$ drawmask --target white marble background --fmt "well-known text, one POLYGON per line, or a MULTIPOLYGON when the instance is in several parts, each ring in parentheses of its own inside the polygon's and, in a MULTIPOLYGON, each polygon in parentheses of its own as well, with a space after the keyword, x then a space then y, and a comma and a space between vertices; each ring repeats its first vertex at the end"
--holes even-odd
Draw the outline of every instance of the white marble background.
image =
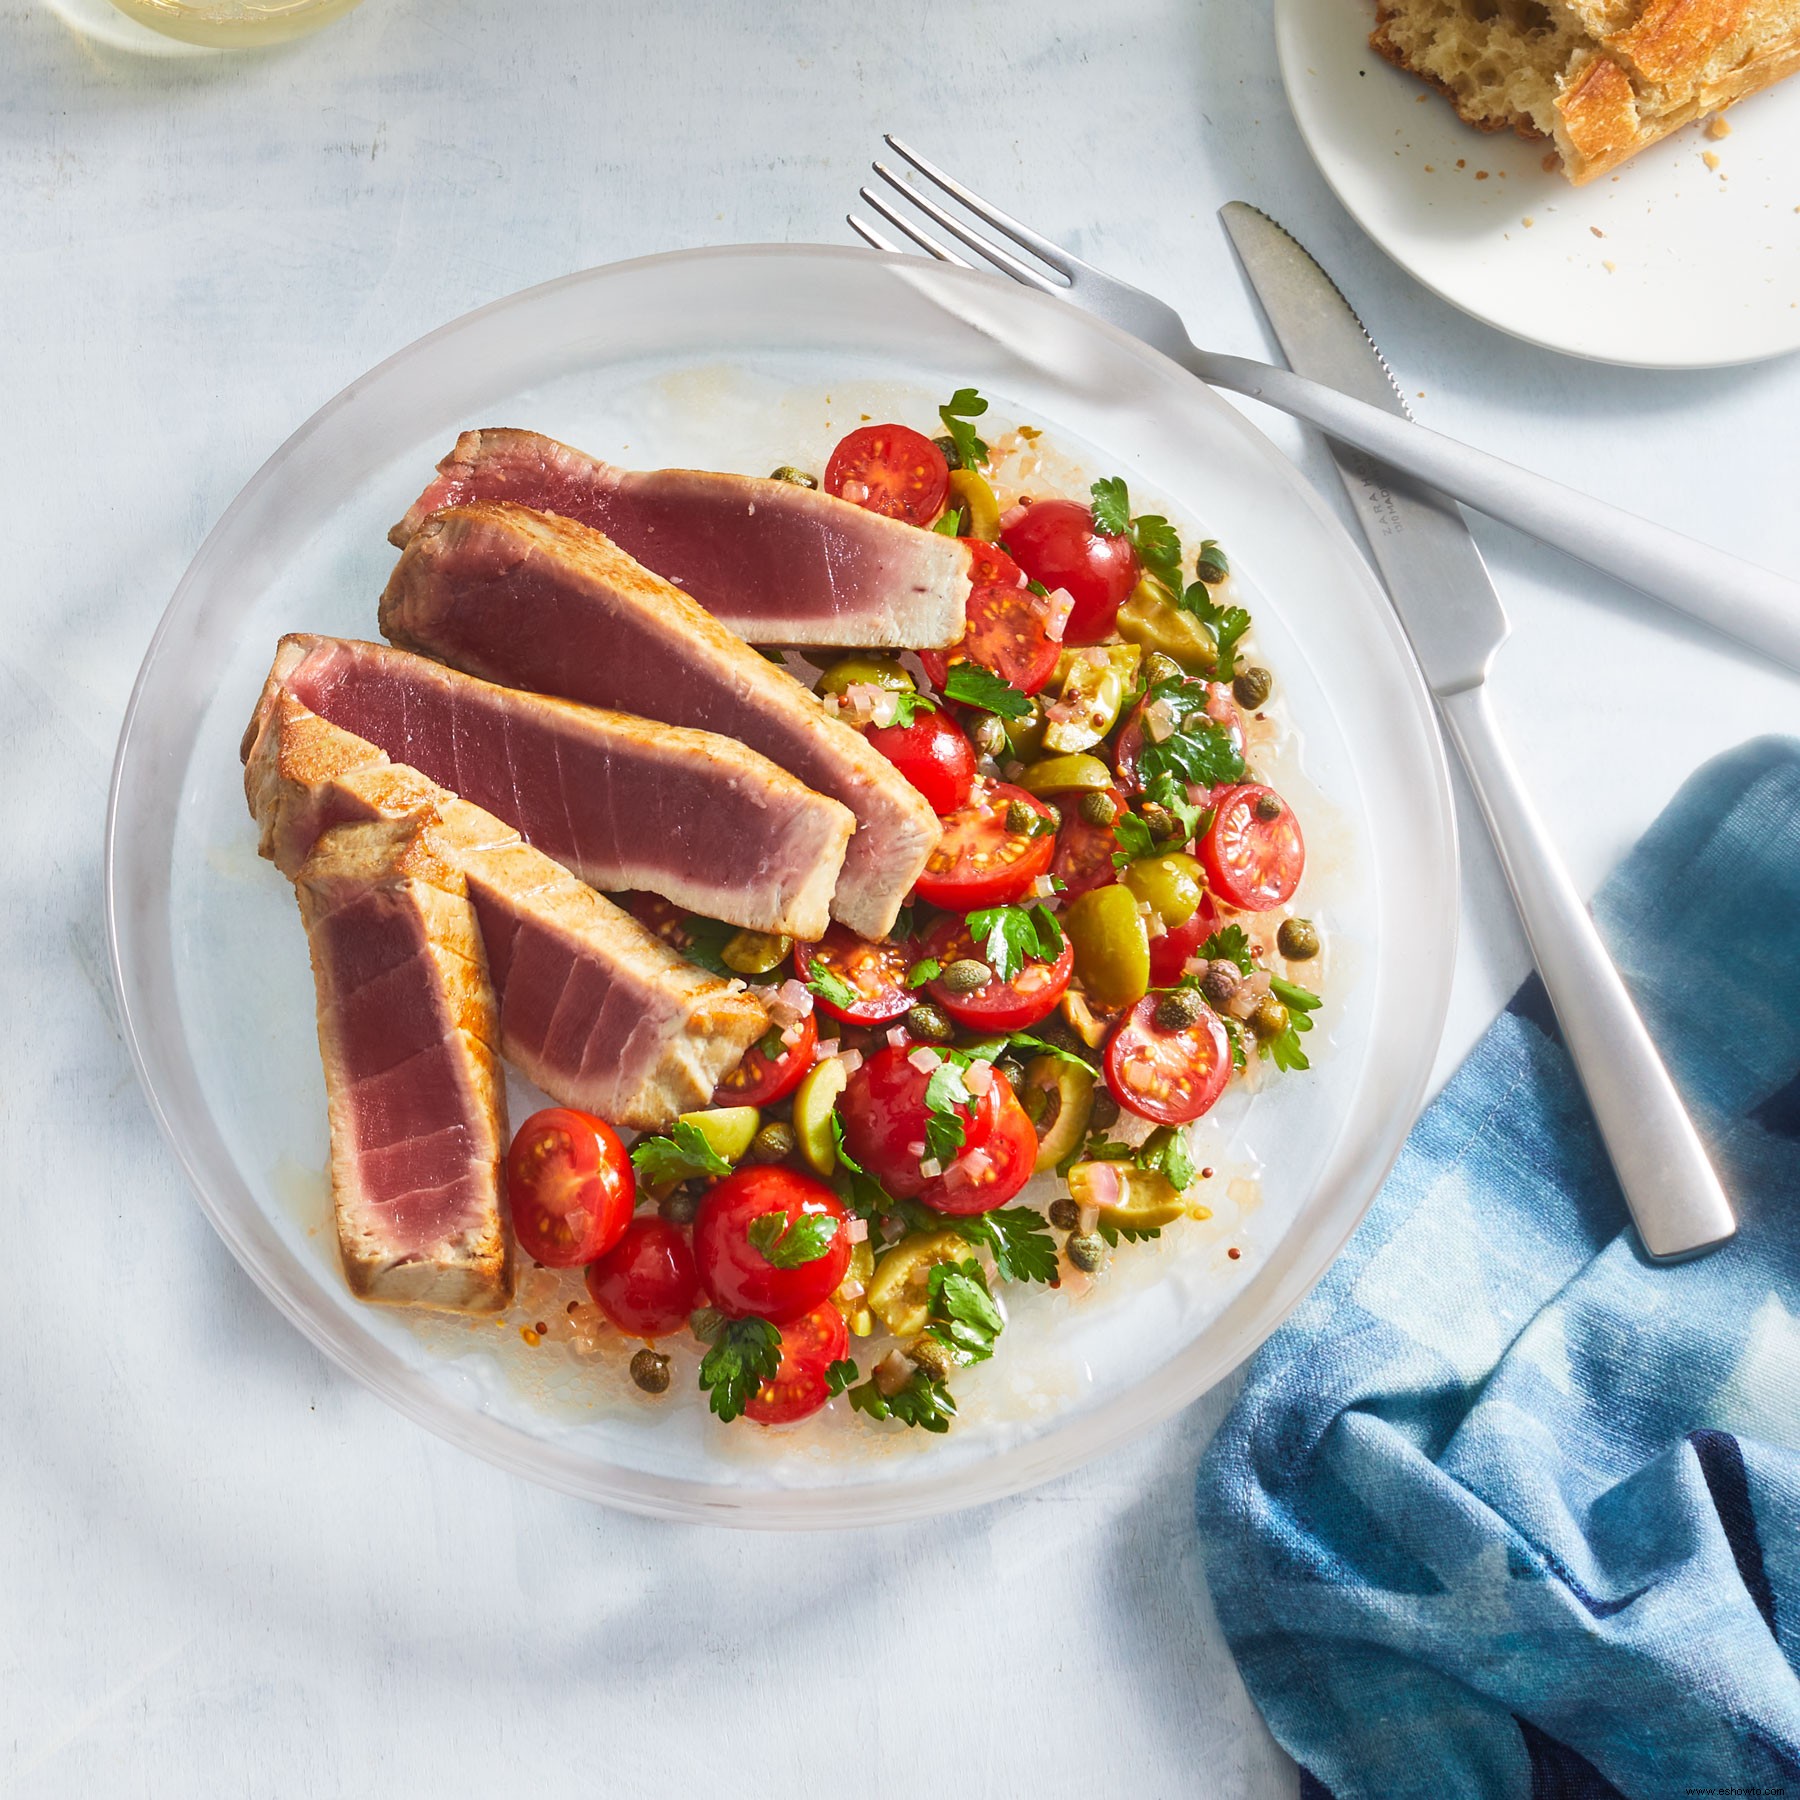
MULTIPOLYGON (((707 0, 630 9, 600 0, 378 0, 316 40, 259 58, 140 56, 74 28, 45 0, 0 0, 0 485, 16 520, 1 565, 0 1105, 10 1297, 0 1321, 0 1795, 389 1796, 435 1791, 801 1794, 1290 1794, 1295 1777, 1249 1705, 1211 1618, 1189 1506, 1193 1464, 1226 1398, 1216 1395, 1132 1450, 1020 1500, 931 1525, 859 1536, 774 1538, 669 1527, 581 1507, 478 1465, 388 1412, 279 1321, 213 1237, 152 1127, 113 1024, 100 921, 101 824, 113 739, 139 656, 188 557, 241 483, 291 427, 371 362, 470 306, 572 268, 661 249, 744 240, 845 240, 841 217, 882 128, 909 135, 1084 254, 1169 296, 1220 346, 1254 352, 1266 342, 1212 216, 1225 198, 1252 198, 1290 223, 1345 282, 1428 420, 1793 572, 1800 363, 1679 377, 1579 366, 1502 339, 1431 300, 1357 235, 1305 159, 1278 92, 1266 8, 1249 0, 905 0, 855 7, 707 0)), ((1495 682, 1502 718, 1579 880, 1590 888, 1703 757, 1756 731, 1800 725, 1796 684, 1500 530, 1481 534, 1518 629, 1495 682)), ((1467 917, 1447 1067, 1524 970, 1524 954, 1484 845, 1465 850, 1467 917)))

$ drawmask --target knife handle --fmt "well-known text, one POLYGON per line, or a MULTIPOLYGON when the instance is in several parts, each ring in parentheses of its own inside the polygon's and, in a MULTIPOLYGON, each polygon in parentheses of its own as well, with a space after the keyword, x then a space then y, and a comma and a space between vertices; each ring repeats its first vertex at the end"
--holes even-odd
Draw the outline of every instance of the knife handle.
POLYGON ((1717 549, 1283 368, 1197 350, 1189 364, 1204 379, 1275 407, 1414 476, 1427 484, 1608 574, 1766 655, 1787 668, 1800 672, 1800 583, 1717 549))
POLYGON ((1646 1252, 1658 1262, 1680 1261, 1716 1247, 1735 1235, 1736 1219, 1688 1114, 1607 950, 1533 808, 1494 721, 1483 686, 1439 697, 1440 710, 1473 784, 1574 1066, 1578 1073, 1646 1252))

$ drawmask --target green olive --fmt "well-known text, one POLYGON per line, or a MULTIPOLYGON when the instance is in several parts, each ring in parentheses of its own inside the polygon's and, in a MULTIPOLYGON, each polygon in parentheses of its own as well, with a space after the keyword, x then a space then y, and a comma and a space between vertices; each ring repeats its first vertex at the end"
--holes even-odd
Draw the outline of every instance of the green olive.
POLYGON ((842 696, 851 686, 868 685, 896 692, 914 691, 914 680, 894 657, 859 653, 839 659, 824 671, 817 684, 817 690, 821 695, 842 696))
POLYGON ((922 1332, 929 1320, 929 1278, 932 1267, 964 1260, 970 1253, 969 1243, 958 1231, 948 1230, 936 1233, 908 1236, 883 1254, 876 1263, 868 1287, 867 1297, 870 1308, 886 1327, 898 1337, 910 1337, 922 1332))
POLYGON ((1282 956, 1291 961, 1310 960, 1319 954, 1321 945, 1318 933, 1311 921, 1296 917, 1291 917, 1283 921, 1277 936, 1277 946, 1282 956))
POLYGON ((1075 1163, 1068 1176, 1071 1195, 1079 1205, 1097 1205, 1100 1219, 1109 1225, 1131 1229, 1157 1229, 1184 1215, 1185 1207, 1180 1195, 1161 1172, 1140 1170, 1129 1163, 1075 1163), (1099 1204, 1094 1196, 1101 1191, 1115 1195, 1107 1204, 1099 1204), (1095 1179, 1098 1170, 1107 1170, 1103 1186, 1095 1179))
POLYGON ((1217 644, 1210 629, 1193 615, 1171 606, 1163 589, 1148 578, 1141 581, 1122 607, 1115 625, 1121 636, 1148 651, 1159 652, 1173 659, 1188 674, 1201 675, 1213 673, 1218 663, 1217 644))
POLYGON ((1262 997, 1249 1019, 1250 1025, 1257 1038, 1266 1040, 1278 1037, 1289 1028, 1290 1017, 1287 1007, 1271 993, 1262 997))
POLYGON ((735 973, 746 976, 770 974, 784 962, 792 950, 793 940, 786 936, 745 929, 737 931, 720 952, 720 959, 735 973))
POLYGON ((1004 729, 1013 757, 1028 762, 1038 757, 1043 747, 1047 723, 1041 702, 1032 696, 1029 710, 1022 718, 1004 720, 1004 729))
POLYGON ((1149 983, 1149 936, 1135 896, 1122 885, 1110 884, 1081 895, 1062 916, 1063 929, 1073 947, 1075 971, 1088 995, 1100 1006, 1116 1009, 1133 1004, 1146 993, 1149 983))
POLYGON ((746 1155, 759 1128, 761 1115, 755 1106, 739 1106, 695 1111, 682 1114, 679 1122, 689 1124, 699 1131, 713 1150, 728 1162, 735 1164, 746 1155))
POLYGON ((1194 857, 1183 852, 1172 852, 1161 856, 1141 858, 1128 864, 1123 874, 1123 883, 1137 899, 1149 904, 1168 931, 1186 924, 1198 910, 1204 896, 1204 878, 1201 866, 1194 857))
POLYGON ((1077 1147, 1086 1131, 1096 1083, 1093 1073, 1061 1058, 1041 1056, 1027 1064, 1020 1096, 1040 1140, 1034 1171, 1039 1174, 1053 1167, 1077 1147))
POLYGON ((873 1248, 866 1239, 853 1246, 843 1281, 832 1299, 854 1335, 864 1338, 872 1334, 875 1319, 866 1301, 867 1289, 873 1274, 874 1260, 873 1248))
POLYGON ((1103 790, 1112 786, 1113 774, 1105 762, 1089 754, 1063 754, 1026 766, 1016 784, 1036 796, 1067 792, 1103 790))
POLYGON ((951 503, 961 507, 969 520, 966 535, 988 543, 1000 536, 1000 507, 989 483, 978 472, 954 467, 949 479, 951 503))
POLYGON ((1100 742, 1116 723, 1126 694, 1135 682, 1142 653, 1137 644, 1127 643, 1061 652, 1056 678, 1059 695, 1058 713, 1069 713, 1046 726, 1043 741, 1046 749, 1065 754, 1083 751, 1100 742))
POLYGON ((769 479, 814 490, 819 487, 819 480, 809 473, 790 465, 782 465, 773 470, 769 479))
POLYGON ((1267 700, 1272 688, 1272 676, 1266 668, 1252 666, 1239 672, 1232 684, 1233 695, 1238 703, 1247 710, 1254 711, 1262 707, 1267 700))
POLYGON ((844 1062, 835 1056, 814 1063, 795 1091, 793 1106, 793 1125, 801 1154, 808 1165, 819 1175, 829 1177, 836 1169, 838 1160, 832 1123, 836 1102, 845 1089, 847 1079, 844 1062))

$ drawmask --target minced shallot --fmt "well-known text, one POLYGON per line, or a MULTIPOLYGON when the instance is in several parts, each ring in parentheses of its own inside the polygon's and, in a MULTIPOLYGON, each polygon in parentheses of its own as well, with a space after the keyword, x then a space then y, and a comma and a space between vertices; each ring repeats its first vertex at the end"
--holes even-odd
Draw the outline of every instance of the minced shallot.
POLYGON ((991 1065, 984 1061, 975 1061, 967 1070, 964 1077, 965 1085, 972 1094, 979 1096, 984 1095, 991 1089, 995 1076, 991 1065))
POLYGON ((1045 628, 1046 636, 1052 641, 1061 643, 1069 619, 1074 609, 1074 598, 1066 588, 1057 588, 1048 595, 1045 628))
POLYGON ((886 1040, 889 1046, 895 1048, 905 1048, 910 1040, 910 1035, 905 1027, 897 1026, 889 1029, 886 1035, 886 1040))
POLYGON ((783 1027, 796 1025, 813 1013, 814 997, 804 984, 794 978, 790 978, 764 996, 773 1023, 783 1027))
POLYGON ((860 1218, 850 1218, 845 1221, 844 1230, 846 1241, 854 1244, 866 1241, 869 1234, 868 1222, 860 1218))
POLYGON ((863 1057, 860 1051, 853 1048, 842 1052, 837 1056, 846 1078, 852 1075, 862 1066, 863 1057))
POLYGON ((928 1046, 920 1046, 909 1054, 907 1061, 918 1071, 929 1075, 935 1072, 943 1061, 938 1052, 928 1046))

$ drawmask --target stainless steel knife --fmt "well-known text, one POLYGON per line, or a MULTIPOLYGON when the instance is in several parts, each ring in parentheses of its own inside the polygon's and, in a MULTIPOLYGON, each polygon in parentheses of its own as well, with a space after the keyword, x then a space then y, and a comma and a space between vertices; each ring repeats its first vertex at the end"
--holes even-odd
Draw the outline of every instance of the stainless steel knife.
MULTIPOLYGON (((1614 965, 1523 787, 1488 705, 1484 684, 1494 655, 1508 635, 1508 621, 1465 520, 1454 502, 1350 448, 1330 446, 1379 569, 1479 801, 1561 1029, 1647 1254, 1659 1261, 1683 1260, 1720 1245, 1736 1232, 1735 1216, 1685 1108, 1614 965)), ((1383 358, 1351 306, 1317 262, 1283 228, 1252 206, 1234 201, 1220 215, 1286 358, 1294 371, 1405 417, 1411 417, 1383 358)))

